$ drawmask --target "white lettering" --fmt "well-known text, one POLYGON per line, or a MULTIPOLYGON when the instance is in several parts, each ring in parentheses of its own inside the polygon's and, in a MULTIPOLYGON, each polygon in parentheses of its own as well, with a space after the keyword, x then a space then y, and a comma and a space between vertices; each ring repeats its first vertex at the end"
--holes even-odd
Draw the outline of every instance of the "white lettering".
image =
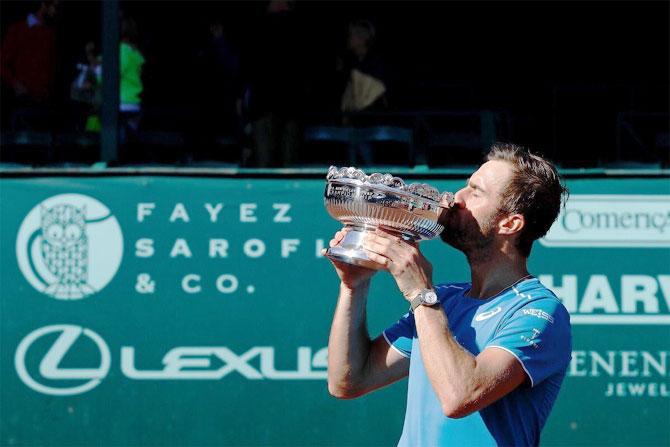
POLYGON ((242 355, 238 356, 227 348, 223 347, 179 347, 171 349, 163 358, 162 363, 166 366, 161 370, 136 370, 134 363, 134 347, 125 347, 121 348, 121 361, 122 371, 127 377, 142 380, 173 380, 177 379, 198 380, 214 380, 221 379, 232 371, 236 371, 246 378, 253 380, 263 379, 262 375, 246 362, 252 358, 258 355, 262 347, 253 348, 242 355), (210 356, 216 355, 225 364, 217 370, 209 370, 211 363, 210 356), (192 368, 201 368, 200 370, 192 368))
POLYGON ((607 351, 603 352, 593 351, 573 351, 569 375, 580 376, 599 377, 603 375, 611 377, 650 377, 657 376, 668 377, 668 358, 670 358, 670 351, 659 351, 655 352, 645 351, 607 351), (588 361, 590 365, 588 371, 583 367, 588 361))
POLYGON ((144 221, 144 217, 148 216, 152 214, 152 210, 156 208, 156 204, 154 203, 138 203, 137 206, 137 220, 138 222, 142 222, 144 221))
POLYGON ((290 380, 323 379, 327 378, 327 348, 321 348, 313 357, 311 347, 299 347, 297 354, 297 366, 295 371, 278 371, 275 366, 275 348, 267 346, 254 347, 239 356, 226 347, 176 347, 167 352, 162 360, 163 369, 145 370, 138 370, 135 365, 135 347, 123 346, 121 350, 121 370, 126 377, 139 380, 218 380, 235 371, 247 379, 254 380, 260 380, 265 378, 273 380, 290 380), (217 357, 223 364, 219 369, 212 369, 211 356, 217 357), (259 358, 260 372, 249 364, 254 358, 259 358))
POLYGON ((570 370, 569 375, 571 376, 582 377, 587 375, 587 369, 585 368, 586 358, 586 351, 572 351, 572 357, 570 363, 570 370))
POLYGON ((181 284, 183 290, 187 293, 192 294, 201 292, 202 288, 199 284, 201 278, 200 275, 194 274, 187 274, 182 280, 181 284), (196 285, 191 285, 191 282, 196 282, 196 285))
POLYGON ((170 258, 174 258, 181 255, 187 258, 191 258, 192 254, 188 244, 186 240, 181 238, 177 238, 170 253, 170 258))
POLYGON ((154 242, 153 239, 146 238, 142 238, 137 240, 135 245, 136 251, 134 256, 144 258, 152 257, 155 251, 153 245, 154 242))
POLYGON ((583 299, 579 308, 579 313, 590 313, 597 309, 601 309, 608 313, 617 313, 619 309, 610 285, 605 275, 592 275, 587 286, 583 299))
POLYGON ((326 346, 315 353, 312 363, 312 366, 316 368, 321 368, 326 369, 328 365, 328 351, 326 346))
POLYGON ((257 218, 254 214, 257 207, 257 203, 241 203, 240 206, 240 222, 257 222, 257 218))
POLYGON ((591 377, 599 377, 600 375, 598 367, 599 366, 605 371, 608 376, 614 376, 615 372, 615 359, 616 351, 607 351, 607 361, 602 357, 601 357, 599 353, 595 351, 590 351, 589 354, 591 358, 591 377))
POLYGON ((670 275, 658 275, 658 279, 665 301, 667 307, 670 311, 670 275))
POLYGON ((275 368, 274 353, 274 349, 270 349, 264 350, 261 354, 260 370, 263 375, 269 379, 297 380, 304 379, 319 379, 324 378, 324 371, 315 372, 311 371, 311 361, 312 357, 311 348, 307 347, 298 347, 298 362, 296 371, 277 371, 275 368))
POLYGON ((667 365, 668 351, 658 351, 658 362, 650 352, 645 351, 641 351, 643 368, 642 375, 644 377, 652 377, 652 374, 650 370, 650 366, 655 370, 658 375, 663 376, 667 376, 667 365))
POLYGON ((637 303, 642 302, 644 313, 659 313, 659 304, 656 295, 658 288, 656 280, 652 277, 644 275, 623 275, 621 279, 622 312, 627 313, 636 313, 637 309, 637 303))
POLYGON ((208 212, 210 217, 210 221, 213 223, 217 222, 219 213, 222 209, 223 208, 223 204, 221 203, 217 203, 214 207, 213 205, 209 203, 205 203, 205 207, 208 212))
POLYGON ((225 258, 229 257, 227 251, 229 247, 229 242, 225 239, 210 239, 209 244, 209 257, 212 258, 218 257, 225 258))
POLYGON ((263 241, 258 239, 249 239, 244 243, 243 248, 245 255, 252 258, 256 258, 261 256, 265 253, 266 247, 263 241))
POLYGON ((281 244, 281 258, 288 258, 291 252, 296 252, 297 248, 300 243, 300 239, 282 239, 281 244))
POLYGON ((609 382, 604 396, 609 397, 615 396, 618 397, 643 397, 647 396, 652 397, 670 397, 670 390, 668 390, 667 383, 649 382, 651 383, 633 383, 621 382, 615 383, 609 382))
POLYGON ((190 220, 189 216, 183 204, 181 203, 177 203, 174 208, 169 219, 170 222, 174 222, 178 219, 180 219, 184 222, 189 222, 190 220))
POLYGON ((631 396, 643 396, 645 393, 646 384, 642 383, 631 383, 633 384, 629 384, 629 392, 631 396))
POLYGON ((315 245, 315 254, 317 258, 319 258, 323 257, 323 254, 320 252, 325 248, 325 244, 323 239, 317 239, 315 245))
POLYGON ((636 351, 621 351, 621 358, 622 362, 621 377, 634 377, 638 376, 637 363, 637 359, 638 355, 636 351))
POLYGON ((237 279, 234 275, 228 274, 223 274, 218 277, 216 281, 216 286, 218 290, 222 293, 228 294, 233 293, 237 290, 239 283, 237 279))
POLYGON ((288 223, 292 221, 292 219, 290 216, 286 216, 291 207, 291 204, 285 203, 276 203, 272 205, 273 209, 278 210, 273 219, 273 222, 282 223, 288 223))

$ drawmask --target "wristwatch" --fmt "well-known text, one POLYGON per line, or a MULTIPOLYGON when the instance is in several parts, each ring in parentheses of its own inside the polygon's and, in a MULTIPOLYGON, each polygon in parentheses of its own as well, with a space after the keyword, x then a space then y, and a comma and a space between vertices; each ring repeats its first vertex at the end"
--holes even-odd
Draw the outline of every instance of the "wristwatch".
POLYGON ((423 289, 411 300, 410 305, 410 312, 413 313, 416 308, 421 305, 432 306, 438 303, 438 299, 437 295, 433 289, 423 289))

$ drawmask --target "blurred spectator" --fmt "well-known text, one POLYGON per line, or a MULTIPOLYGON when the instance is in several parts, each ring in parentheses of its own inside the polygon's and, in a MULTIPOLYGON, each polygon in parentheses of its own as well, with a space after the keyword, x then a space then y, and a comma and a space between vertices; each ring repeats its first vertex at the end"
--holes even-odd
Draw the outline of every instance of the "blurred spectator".
MULTIPOLYGON (((341 99, 341 109, 345 114, 343 118, 343 124, 359 127, 379 124, 374 116, 355 115, 359 112, 372 112, 382 110, 387 108, 385 69, 380 56, 374 50, 374 46, 376 34, 374 26, 368 20, 357 20, 349 23, 347 42, 348 52, 343 60, 338 61, 338 69, 342 71, 346 77, 344 90, 341 99)), ((372 165, 372 148, 369 143, 361 142, 354 149, 356 153, 357 162, 366 165, 372 165)))
POLYGON ((341 107, 343 112, 353 112, 368 111, 386 107, 386 99, 385 94, 387 89, 385 79, 384 67, 380 57, 373 50, 375 35, 375 28, 368 20, 358 20, 351 23, 348 30, 348 48, 349 52, 341 64, 348 78, 342 97, 341 107))
POLYGON ((101 90, 101 56, 97 53, 94 41, 89 41, 85 47, 85 61, 77 64, 78 73, 70 88, 70 97, 75 103, 80 111, 77 115, 82 115, 86 118, 83 124, 77 123, 77 130, 83 127, 85 131, 99 132, 101 127, 100 119, 98 114, 102 99, 101 90))
MULTIPOLYGON (((124 143, 138 131, 141 117, 141 94, 143 90, 142 70, 145 60, 137 46, 138 38, 138 32, 136 22, 131 18, 127 17, 122 19, 121 26, 121 40, 119 48, 119 91, 120 95, 119 108, 119 129, 121 142, 124 143)), ((95 42, 89 41, 85 47, 85 62, 76 64, 79 72, 71 85, 70 92, 70 97, 74 102, 84 106, 82 114, 85 118, 84 129, 88 131, 99 132, 101 127, 99 115, 99 110, 102 99, 101 95, 102 79, 102 57, 96 50, 95 42)))
POLYGON ((132 18, 124 17, 121 24, 121 37, 119 61, 120 69, 120 75, 119 82, 120 86, 119 123, 119 129, 121 133, 121 142, 126 142, 127 138, 138 131, 141 117, 141 94, 143 90, 142 70, 145 60, 138 48, 139 35, 136 22, 132 18))
POLYGON ((52 97, 57 66, 56 32, 54 23, 58 13, 58 0, 46 0, 39 3, 38 8, 25 19, 10 26, 3 42, 0 54, 0 68, 2 79, 13 93, 12 109, 13 107, 12 127, 48 127, 50 101, 52 97))
POLYGON ((303 103, 306 73, 303 67, 308 56, 302 50, 304 38, 301 34, 295 14, 293 2, 273 0, 268 4, 255 47, 251 48, 249 64, 246 69, 248 83, 244 100, 252 125, 255 165, 259 167, 282 166, 289 166, 295 163, 299 144, 301 140, 299 120, 299 114, 303 103))
POLYGON ((202 123, 204 127, 204 133, 211 136, 228 135, 237 135, 240 131, 240 121, 237 109, 237 100, 242 96, 239 53, 219 18, 215 18, 210 21, 208 28, 208 40, 200 52, 200 60, 198 78, 202 81, 200 85, 200 101, 203 111, 202 123))

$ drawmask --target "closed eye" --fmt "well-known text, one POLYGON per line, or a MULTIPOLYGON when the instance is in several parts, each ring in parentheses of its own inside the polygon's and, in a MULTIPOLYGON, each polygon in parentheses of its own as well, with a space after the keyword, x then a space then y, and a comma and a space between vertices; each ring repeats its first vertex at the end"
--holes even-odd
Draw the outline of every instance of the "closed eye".
POLYGON ((469 181, 468 187, 469 187, 473 190, 476 195, 482 195, 477 193, 485 193, 485 191, 477 184, 470 182, 469 181))

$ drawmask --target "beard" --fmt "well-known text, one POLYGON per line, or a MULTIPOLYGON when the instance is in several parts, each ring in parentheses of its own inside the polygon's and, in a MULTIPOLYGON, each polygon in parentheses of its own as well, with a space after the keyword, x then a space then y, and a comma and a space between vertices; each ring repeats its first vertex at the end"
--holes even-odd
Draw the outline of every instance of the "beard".
POLYGON ((485 257, 492 245, 495 235, 495 225, 497 220, 495 215, 482 222, 478 222, 470 213, 462 210, 451 208, 445 212, 440 221, 444 228, 440 236, 442 241, 461 251, 471 260, 479 259, 485 257))

